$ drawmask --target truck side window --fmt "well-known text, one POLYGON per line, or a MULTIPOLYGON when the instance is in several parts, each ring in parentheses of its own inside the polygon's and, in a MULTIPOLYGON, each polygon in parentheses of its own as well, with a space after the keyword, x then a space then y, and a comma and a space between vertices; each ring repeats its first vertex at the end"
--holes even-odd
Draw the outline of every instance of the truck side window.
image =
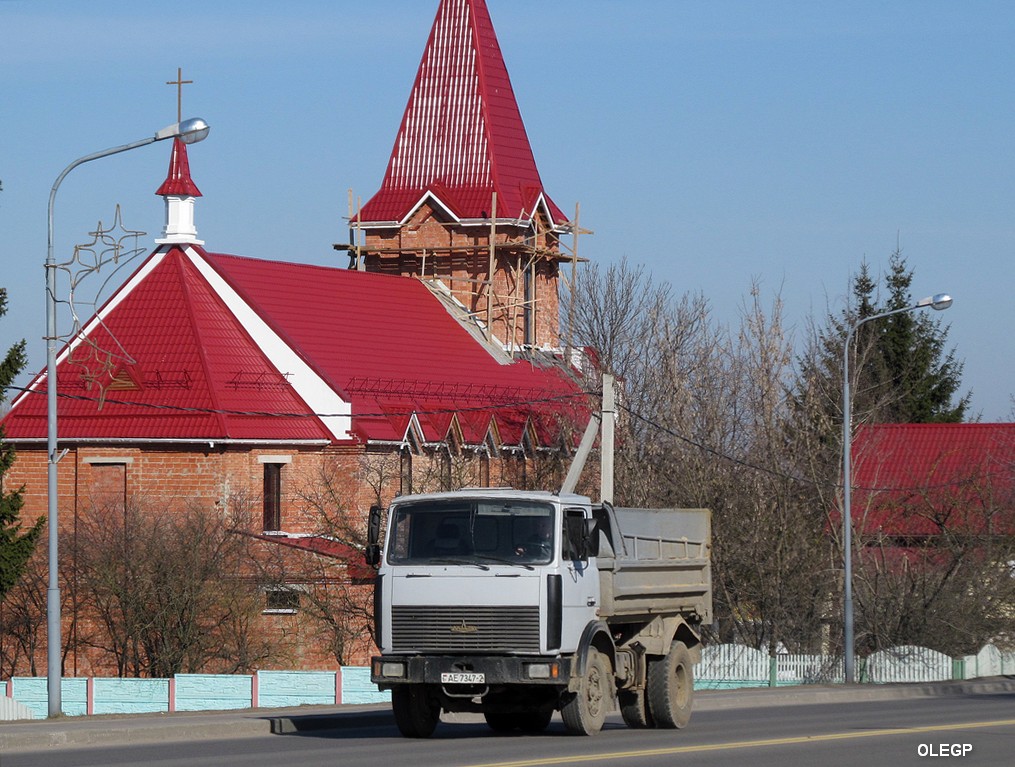
POLYGON ((562 554, 565 560, 580 561, 588 561, 588 546, 585 540, 586 532, 585 516, 583 510, 578 507, 564 510, 564 522, 562 554))

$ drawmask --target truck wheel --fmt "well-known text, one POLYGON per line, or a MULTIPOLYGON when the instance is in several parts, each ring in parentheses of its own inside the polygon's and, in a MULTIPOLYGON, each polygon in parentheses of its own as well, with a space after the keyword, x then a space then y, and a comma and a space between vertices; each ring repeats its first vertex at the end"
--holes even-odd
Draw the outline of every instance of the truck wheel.
POLYGON ((440 707, 430 699, 424 685, 407 684, 392 687, 392 707, 397 727, 403 736, 413 738, 427 738, 432 735, 440 718, 440 707))
POLYGON ((585 672, 577 692, 561 707, 561 715, 568 733, 582 735, 594 735, 602 729, 606 715, 610 707, 615 685, 609 663, 605 656, 594 648, 590 648, 588 655, 585 672))
POLYGON ((619 690, 618 697, 622 718, 629 728, 636 729, 652 728, 654 724, 651 714, 648 709, 645 690, 619 690))
POLYGON ((689 722, 693 700, 693 665, 689 651, 684 642, 674 641, 667 656, 649 662, 647 686, 648 708, 656 727, 665 729, 682 728, 689 722))

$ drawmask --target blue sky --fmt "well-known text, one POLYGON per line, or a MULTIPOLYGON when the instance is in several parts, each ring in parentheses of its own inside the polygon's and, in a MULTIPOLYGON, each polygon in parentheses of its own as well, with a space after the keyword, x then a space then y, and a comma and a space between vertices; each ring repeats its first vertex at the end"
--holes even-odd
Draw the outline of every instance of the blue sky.
MULTIPOLYGON (((944 291, 955 296, 954 307, 942 315, 964 369, 964 387, 983 420, 1012 420, 1015 385, 1015 53, 1015 3, 999 1, 705 2, 694 0, 487 0, 545 186, 566 213, 580 203, 582 224, 596 232, 581 242, 581 255, 604 264, 626 257, 682 291, 700 292, 710 300, 717 320, 733 323, 754 278, 768 300, 781 293, 787 321, 802 337, 809 317, 843 307, 850 277, 864 260, 881 273, 898 241, 914 273, 913 298, 944 291)), ((211 136, 190 150, 192 176, 203 193, 196 210, 197 231, 209 250, 281 260, 346 265, 330 245, 345 241, 348 189, 364 201, 378 189, 438 0, 163 3, 53 0, 0 0, 0 283, 9 291, 10 311, 0 323, 0 348, 25 337, 33 372, 44 366, 46 204, 56 174, 77 157, 146 137, 176 119, 176 88, 165 84, 183 67, 183 116, 202 116, 212 127, 211 136)), ((163 143, 80 166, 61 185, 55 213, 57 261, 63 259, 120 205, 126 227, 160 235, 164 203, 153 193, 165 177, 170 147, 163 143)))

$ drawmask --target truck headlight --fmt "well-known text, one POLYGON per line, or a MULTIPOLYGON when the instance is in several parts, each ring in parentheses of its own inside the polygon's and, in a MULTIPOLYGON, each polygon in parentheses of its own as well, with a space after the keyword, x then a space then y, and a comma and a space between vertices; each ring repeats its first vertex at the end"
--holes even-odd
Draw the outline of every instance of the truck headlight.
POLYGON ((559 665, 555 662, 549 662, 547 663, 532 663, 524 664, 527 677, 533 679, 556 679, 559 675, 559 665))
POLYGON ((390 678, 404 678, 406 674, 404 663, 395 661, 375 661, 374 668, 375 676, 390 678))

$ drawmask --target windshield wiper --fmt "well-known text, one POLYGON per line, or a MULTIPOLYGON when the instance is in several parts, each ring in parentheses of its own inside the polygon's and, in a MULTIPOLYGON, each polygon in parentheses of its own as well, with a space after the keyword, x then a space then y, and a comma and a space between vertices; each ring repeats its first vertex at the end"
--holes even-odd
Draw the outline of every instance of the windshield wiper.
POLYGON ((485 571, 490 569, 488 566, 477 562, 461 558, 442 558, 438 559, 431 559, 427 560, 427 564, 445 564, 465 566, 473 566, 485 571))
POLYGON ((533 566, 525 562, 486 555, 477 555, 486 561, 512 566, 519 566, 531 571, 535 569, 533 566))

